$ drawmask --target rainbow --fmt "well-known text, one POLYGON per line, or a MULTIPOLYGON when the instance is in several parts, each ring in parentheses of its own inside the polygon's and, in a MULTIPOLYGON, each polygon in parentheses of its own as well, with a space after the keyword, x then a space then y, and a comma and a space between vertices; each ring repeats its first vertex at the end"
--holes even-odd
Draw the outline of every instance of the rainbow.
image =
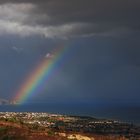
POLYGON ((54 74, 59 64, 59 63, 64 55, 67 49, 67 47, 57 47, 60 48, 54 51, 53 56, 49 56, 49 55, 40 62, 35 68, 27 77, 16 93, 14 99, 13 97, 13 101, 15 101, 19 104, 22 104, 29 98, 33 95, 40 92, 44 89, 46 89, 46 82, 48 82, 51 76, 52 75, 54 74))

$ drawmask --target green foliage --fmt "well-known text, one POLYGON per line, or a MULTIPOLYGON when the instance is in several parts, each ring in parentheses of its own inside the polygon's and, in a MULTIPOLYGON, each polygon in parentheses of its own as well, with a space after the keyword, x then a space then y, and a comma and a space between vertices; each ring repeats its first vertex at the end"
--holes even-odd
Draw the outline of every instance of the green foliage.
POLYGON ((39 126, 36 122, 35 124, 32 124, 32 129, 37 130, 38 130, 39 126))
POLYGON ((7 135, 3 137, 2 140, 15 140, 10 136, 7 135))
POLYGON ((17 118, 12 117, 14 118, 9 118, 8 121, 11 122, 15 122, 13 123, 19 122, 15 119, 17 118))
POLYGON ((7 129, 6 127, 0 127, 0 132, 4 132, 8 130, 7 129))
POLYGON ((50 130, 47 132, 49 136, 54 136, 56 134, 52 131, 50 130))
POLYGON ((38 120, 40 121, 44 121, 48 120, 48 117, 39 117, 38 120))

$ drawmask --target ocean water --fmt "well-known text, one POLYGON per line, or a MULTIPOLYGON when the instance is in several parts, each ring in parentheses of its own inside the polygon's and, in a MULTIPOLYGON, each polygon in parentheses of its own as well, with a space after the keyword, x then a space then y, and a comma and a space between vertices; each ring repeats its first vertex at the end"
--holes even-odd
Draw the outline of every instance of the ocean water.
POLYGON ((1 105, 0 108, 0 112, 43 112, 59 114, 70 115, 86 116, 90 116, 98 118, 102 118, 118 120, 123 122, 127 122, 132 123, 138 125, 140 125, 140 107, 138 106, 123 106, 105 105, 89 104, 71 103, 73 104, 63 103, 56 104, 52 103, 36 103, 38 104, 33 104, 15 105, 1 105))

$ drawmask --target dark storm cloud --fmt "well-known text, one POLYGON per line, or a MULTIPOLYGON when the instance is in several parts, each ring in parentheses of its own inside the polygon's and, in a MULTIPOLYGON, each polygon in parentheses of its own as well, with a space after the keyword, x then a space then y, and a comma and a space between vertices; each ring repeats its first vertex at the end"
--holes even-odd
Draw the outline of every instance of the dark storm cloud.
MULTIPOLYGON (((106 1, 100 0, 68 0, 70 1, 62 0, 45 0, 47 1, 41 0, 0 0, 1 4, 25 4, 25 8, 27 4, 33 4, 35 7, 32 8, 26 13, 26 7, 22 12, 27 15, 23 20, 19 22, 19 18, 14 21, 20 23, 19 29, 21 25, 22 30, 28 30, 28 34, 43 34, 47 37, 60 36, 65 37, 74 36, 105 35, 110 35, 124 33, 139 31, 140 27, 140 21, 139 17, 140 11, 140 0, 134 0, 107 0, 106 1), (33 25, 36 28, 32 29, 33 25)), ((20 11, 20 8, 15 12, 20 11)), ((15 14, 17 13, 12 13, 15 14)))

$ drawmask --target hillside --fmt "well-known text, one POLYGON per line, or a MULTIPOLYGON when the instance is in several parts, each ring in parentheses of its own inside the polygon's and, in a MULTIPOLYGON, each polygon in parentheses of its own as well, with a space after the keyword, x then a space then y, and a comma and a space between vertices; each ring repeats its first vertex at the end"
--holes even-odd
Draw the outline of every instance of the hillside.
POLYGON ((41 140, 46 140, 44 139, 51 140, 85 140, 127 140, 126 138, 119 136, 110 136, 96 135, 86 134, 86 135, 82 133, 74 133, 60 132, 56 132, 53 130, 49 129, 43 130, 41 127, 37 129, 33 126, 32 127, 32 128, 27 126, 27 125, 22 124, 13 122, 1 121, 0 122, 0 140, 34 140, 34 139, 41 140))

